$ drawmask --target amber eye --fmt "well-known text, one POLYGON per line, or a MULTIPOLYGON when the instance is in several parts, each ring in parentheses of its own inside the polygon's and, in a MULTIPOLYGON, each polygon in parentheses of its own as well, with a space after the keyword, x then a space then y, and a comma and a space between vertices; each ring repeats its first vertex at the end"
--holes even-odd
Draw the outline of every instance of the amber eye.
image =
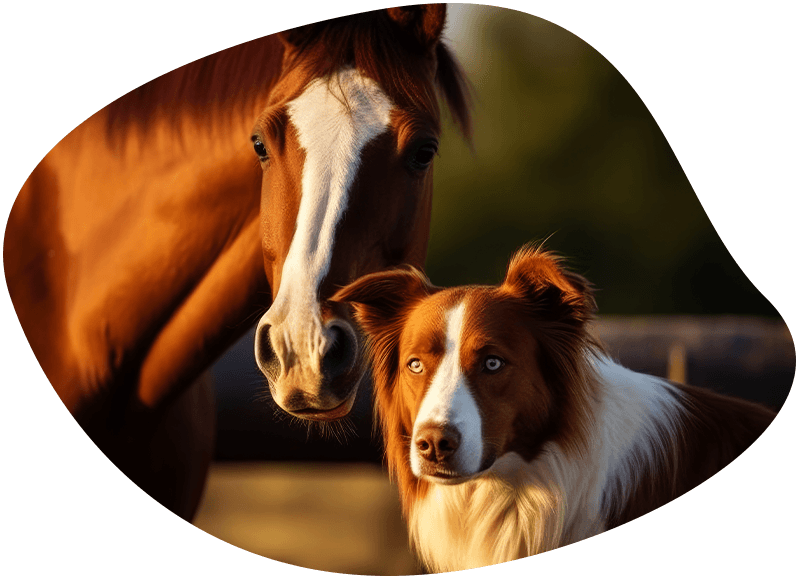
POLYGON ((264 160, 268 159, 268 152, 264 144, 257 136, 253 136, 251 139, 253 143, 254 150, 260 160, 264 161, 264 160))
POLYGON ((424 369, 422 362, 418 358, 414 358, 409 361, 407 365, 409 369, 412 373, 418 374, 422 373, 424 369))
POLYGON ((494 356, 488 356, 484 362, 484 369, 486 373, 493 374, 497 372, 502 369, 505 363, 501 358, 494 356))

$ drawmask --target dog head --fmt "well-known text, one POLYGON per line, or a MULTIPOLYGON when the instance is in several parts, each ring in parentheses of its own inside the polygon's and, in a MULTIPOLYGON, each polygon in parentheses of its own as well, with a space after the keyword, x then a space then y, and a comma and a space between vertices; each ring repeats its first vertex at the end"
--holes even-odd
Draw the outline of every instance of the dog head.
POLYGON ((581 428, 581 398, 585 396, 580 375, 586 349, 592 345, 585 328, 596 308, 587 280, 562 268, 556 256, 527 246, 513 256, 503 282, 497 286, 468 286, 445 289, 435 287, 417 269, 396 270, 368 275, 340 290, 333 299, 352 303, 357 321, 367 336, 375 383, 376 405, 381 419, 390 467, 394 472, 409 468, 415 477, 442 484, 460 483, 488 470, 501 455, 513 450, 530 459, 547 440, 570 438, 581 428))

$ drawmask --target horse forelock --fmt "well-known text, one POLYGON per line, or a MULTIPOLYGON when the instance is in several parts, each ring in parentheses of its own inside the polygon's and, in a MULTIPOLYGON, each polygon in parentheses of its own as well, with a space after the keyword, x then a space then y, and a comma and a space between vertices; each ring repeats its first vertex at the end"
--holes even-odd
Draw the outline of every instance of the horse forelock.
POLYGON ((423 108, 429 116, 439 120, 438 94, 442 97, 458 127, 468 139, 471 134, 470 105, 471 99, 469 85, 464 72, 448 47, 440 39, 432 55, 410 50, 408 40, 384 10, 378 10, 317 23, 308 27, 304 41, 295 47, 286 64, 287 70, 301 65, 310 78, 333 78, 343 68, 352 67, 378 83, 393 102, 401 109, 423 108), (433 76, 425 65, 435 61, 436 67, 433 76))

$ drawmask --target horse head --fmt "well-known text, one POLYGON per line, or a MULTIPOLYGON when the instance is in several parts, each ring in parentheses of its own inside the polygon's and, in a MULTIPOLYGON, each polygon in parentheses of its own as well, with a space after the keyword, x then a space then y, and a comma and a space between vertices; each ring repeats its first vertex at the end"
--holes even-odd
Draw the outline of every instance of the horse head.
POLYGON ((265 271, 274 300, 257 325, 255 344, 256 362, 266 377, 275 403, 292 415, 310 420, 335 420, 349 413, 364 372, 359 335, 347 309, 327 301, 338 288, 363 275, 407 262, 421 268, 426 254, 432 202, 432 165, 437 152, 441 125, 437 91, 442 94, 463 130, 469 131, 463 76, 440 38, 445 20, 444 4, 375 11, 295 29, 279 35, 284 45, 283 72, 253 130, 251 143, 262 169, 261 228, 265 271))

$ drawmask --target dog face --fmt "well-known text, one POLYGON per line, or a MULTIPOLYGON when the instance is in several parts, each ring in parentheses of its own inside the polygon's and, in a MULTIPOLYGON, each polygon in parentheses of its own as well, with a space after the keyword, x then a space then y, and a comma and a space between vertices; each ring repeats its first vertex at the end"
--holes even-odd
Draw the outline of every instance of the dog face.
POLYGON ((528 424, 526 430, 542 431, 553 402, 538 364, 537 341, 530 327, 518 314, 526 304, 503 288, 472 288, 464 291, 446 291, 422 300, 409 312, 398 345, 400 368, 397 386, 415 395, 409 400, 412 423, 409 458, 413 474, 440 483, 454 483, 470 477, 490 467, 496 458, 508 450, 510 442, 517 438, 519 417, 530 417, 535 424, 528 424))
POLYGON ((577 358, 585 337, 585 324, 595 308, 586 280, 561 269, 555 257, 527 248, 513 258, 502 285, 442 289, 432 286, 422 274, 411 269, 368 275, 340 291, 334 299, 352 302, 357 320, 369 339, 377 401, 391 462, 392 448, 398 447, 414 476, 443 484, 462 482, 489 469, 497 458, 512 450, 529 456, 545 441, 556 437, 565 426, 565 413, 570 412, 570 358, 577 358))

